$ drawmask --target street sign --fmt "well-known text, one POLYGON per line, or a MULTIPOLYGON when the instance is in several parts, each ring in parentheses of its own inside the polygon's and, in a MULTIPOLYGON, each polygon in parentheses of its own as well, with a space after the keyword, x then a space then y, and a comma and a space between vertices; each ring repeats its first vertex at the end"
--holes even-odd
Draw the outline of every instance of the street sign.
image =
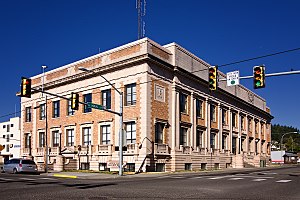
POLYGON ((87 105, 88 108, 92 108, 102 110, 104 109, 104 106, 97 104, 93 104, 95 103, 88 102, 87 105))
POLYGON ((239 71, 235 71, 231 72, 228 72, 227 75, 227 86, 239 85, 239 71))

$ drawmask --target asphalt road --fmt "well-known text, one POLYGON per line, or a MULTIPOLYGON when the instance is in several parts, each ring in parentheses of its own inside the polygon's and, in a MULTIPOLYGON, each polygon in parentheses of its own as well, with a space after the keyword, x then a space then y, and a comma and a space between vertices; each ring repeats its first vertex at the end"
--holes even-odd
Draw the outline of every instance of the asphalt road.
POLYGON ((53 177, 40 175, 8 174, 0 174, 0 191, 1 199, 5 200, 12 199, 93 199, 193 199, 231 199, 246 200, 250 199, 291 200, 300 200, 300 167, 297 168, 268 170, 268 171, 233 174, 208 175, 198 174, 169 174, 162 176, 141 177, 135 176, 128 177, 108 178, 96 180, 94 179, 74 179, 53 177))

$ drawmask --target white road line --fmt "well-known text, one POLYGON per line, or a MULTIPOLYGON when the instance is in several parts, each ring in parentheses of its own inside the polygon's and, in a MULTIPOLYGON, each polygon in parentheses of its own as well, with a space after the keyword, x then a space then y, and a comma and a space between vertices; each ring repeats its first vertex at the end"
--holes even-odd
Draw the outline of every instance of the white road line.
POLYGON ((178 179, 185 178, 187 177, 181 176, 175 176, 173 177, 169 177, 172 178, 178 179))
POLYGON ((221 179, 226 177, 228 176, 222 176, 218 177, 214 177, 208 179, 214 180, 221 179))
POLYGON ((238 177, 249 178, 267 178, 265 179, 275 178, 273 177, 268 177, 262 176, 264 177, 258 176, 245 176, 247 175, 243 176, 239 176, 235 175, 234 177, 238 177))
POLYGON ((231 179, 227 179, 230 180, 240 180, 245 178, 229 178, 231 179))
POLYGON ((56 180, 58 179, 50 178, 41 178, 39 179, 48 180, 56 180))
POLYGON ((191 177, 188 179, 200 179, 204 177, 202 177, 191 177))
POLYGON ((9 181, 14 180, 12 179, 4 178, 0 178, 0 180, 9 181))
POLYGON ((36 179, 26 178, 21 178, 19 179, 26 180, 30 180, 31 181, 36 179))
POLYGON ((275 182, 279 183, 286 183, 291 181, 293 180, 280 180, 275 182))
POLYGON ((252 181, 258 182, 268 180, 266 179, 255 179, 252 181))

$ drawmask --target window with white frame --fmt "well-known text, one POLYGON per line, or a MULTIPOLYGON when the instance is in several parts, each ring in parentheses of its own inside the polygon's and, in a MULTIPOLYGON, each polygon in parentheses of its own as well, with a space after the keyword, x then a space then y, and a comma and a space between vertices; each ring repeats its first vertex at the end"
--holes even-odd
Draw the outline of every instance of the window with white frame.
POLYGON ((54 101, 53 104, 53 113, 52 117, 54 118, 58 118, 60 115, 60 101, 58 100, 56 101, 54 101))
POLYGON ((31 122, 31 107, 26 107, 25 110, 25 122, 31 122))
POLYGON ((156 122, 155 127, 155 143, 162 144, 163 142, 163 135, 165 124, 166 123, 156 122))
POLYGON ((67 101, 67 115, 70 116, 74 115, 75 114, 75 110, 73 110, 71 106, 72 102, 72 100, 70 99, 68 100, 67 101))
POLYGON ((227 118, 228 114, 228 110, 223 108, 222 111, 222 124, 224 125, 228 125, 228 116, 227 118))
POLYGON ((84 127, 82 128, 83 138, 83 144, 84 146, 91 145, 91 127, 84 127))
POLYGON ((74 134, 74 129, 67 129, 66 131, 67 141, 66 146, 74 146, 74 144, 75 138, 73 137, 75 137, 74 134))
POLYGON ((109 89, 110 90, 106 90, 102 91, 102 106, 103 106, 107 109, 111 109, 111 90, 109 89))
POLYGON ((215 133, 211 133, 210 136, 210 147, 211 149, 215 149, 216 145, 215 142, 217 141, 215 140, 216 134, 215 133))
POLYGON ((181 93, 179 94, 180 112, 183 113, 187 113, 187 108, 188 110, 187 105, 187 99, 188 99, 186 94, 181 93))
POLYGON ((45 132, 39 132, 39 147, 45 147, 45 132))
POLYGON ((102 125, 101 128, 101 142, 103 145, 110 144, 111 142, 111 130, 110 125, 102 125))
POLYGON ((212 104, 210 106, 210 119, 212 122, 216 122, 216 106, 212 104))
POLYGON ((196 99, 196 117, 201 118, 203 118, 203 101, 198 99, 196 99))
POLYGON ((59 131, 57 130, 53 131, 52 132, 52 147, 58 147, 59 145, 59 138, 60 140, 59 135, 59 131))
POLYGON ((200 149, 201 148, 203 147, 202 143, 203 145, 203 140, 202 142, 203 138, 203 131, 201 130, 197 130, 196 135, 196 147, 197 145, 200 149))
POLYGON ((134 122, 128 122, 125 124, 126 130, 126 134, 127 144, 134 143, 136 142, 136 123, 134 122))
POLYGON ((42 104, 40 104, 40 118, 38 119, 43 120, 44 120, 46 116, 46 111, 45 107, 46 109, 46 104, 44 103, 42 104))
POLYGON ((184 127, 180 127, 180 145, 187 146, 188 144, 187 145, 187 140, 188 128, 184 127))
MULTIPOLYGON (((92 93, 87 94, 83 95, 84 101, 84 103, 87 103, 92 102, 92 93)), ((83 113, 84 112, 85 113, 92 112, 92 108, 85 104, 84 107, 83 113)))
POLYGON ((125 90, 126 88, 126 103, 127 107, 129 105, 135 105, 136 103, 136 84, 134 83, 135 84, 126 85, 125 90))

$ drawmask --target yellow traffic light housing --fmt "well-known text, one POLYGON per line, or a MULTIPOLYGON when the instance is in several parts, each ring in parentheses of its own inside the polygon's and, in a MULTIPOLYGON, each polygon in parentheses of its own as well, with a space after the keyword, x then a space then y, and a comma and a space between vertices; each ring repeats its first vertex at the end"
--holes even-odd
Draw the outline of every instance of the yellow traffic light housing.
POLYGON ((74 110, 78 110, 79 108, 79 94, 77 93, 72 93, 71 96, 71 108, 74 110))
POLYGON ((265 67, 263 66, 254 66, 253 71, 254 88, 255 89, 264 88, 265 86, 265 67))
POLYGON ((31 79, 30 79, 23 77, 21 79, 21 92, 20 96, 23 97, 31 98, 31 79))
POLYGON ((217 74, 218 67, 216 66, 213 66, 209 67, 209 81, 208 79, 209 85, 209 90, 217 90, 217 78, 218 72, 217 74))

